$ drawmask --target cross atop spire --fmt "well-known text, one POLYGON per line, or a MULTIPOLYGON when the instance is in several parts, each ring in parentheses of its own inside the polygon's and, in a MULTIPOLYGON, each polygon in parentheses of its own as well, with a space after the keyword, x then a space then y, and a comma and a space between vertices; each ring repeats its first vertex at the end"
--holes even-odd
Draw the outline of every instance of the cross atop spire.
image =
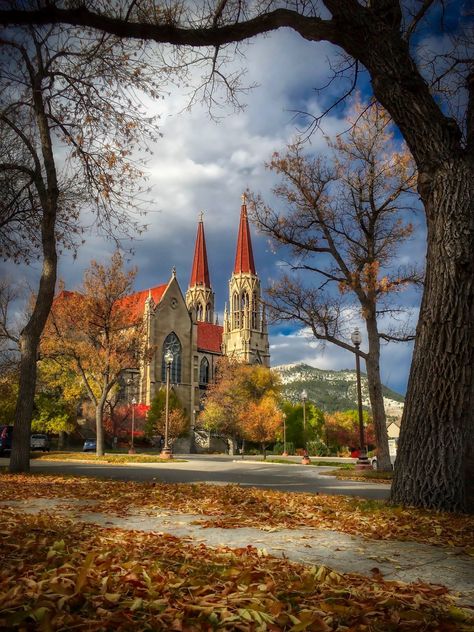
POLYGON ((199 285, 210 288, 210 278, 208 266, 206 245, 204 232, 203 219, 203 212, 201 211, 199 220, 195 245, 193 264, 190 278, 189 287, 193 287, 199 285))
POLYGON ((234 273, 250 273, 256 275, 255 266, 253 256, 249 224, 247 214, 246 197, 245 192, 242 196, 242 202, 239 228, 234 269, 234 273))

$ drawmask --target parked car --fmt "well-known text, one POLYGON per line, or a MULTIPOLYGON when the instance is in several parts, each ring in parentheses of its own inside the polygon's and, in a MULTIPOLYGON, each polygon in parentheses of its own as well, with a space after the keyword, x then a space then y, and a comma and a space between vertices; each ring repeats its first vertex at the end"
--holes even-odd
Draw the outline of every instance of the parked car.
POLYGON ((3 456, 11 451, 12 443, 13 425, 4 425, 0 427, 0 456, 3 456))
MULTIPOLYGON (((398 442, 398 438, 392 438, 388 440, 389 447, 389 451, 391 463, 393 469, 396 459, 398 442)), ((377 455, 368 458, 371 464, 373 469, 378 469, 377 455)))
POLYGON ((86 452, 93 451, 91 452, 96 451, 96 439, 94 438, 89 438, 91 439, 86 439, 83 446, 83 451, 86 452))
POLYGON ((44 452, 50 452, 50 441, 48 435, 44 434, 32 434, 30 438, 30 450, 41 450, 44 452))

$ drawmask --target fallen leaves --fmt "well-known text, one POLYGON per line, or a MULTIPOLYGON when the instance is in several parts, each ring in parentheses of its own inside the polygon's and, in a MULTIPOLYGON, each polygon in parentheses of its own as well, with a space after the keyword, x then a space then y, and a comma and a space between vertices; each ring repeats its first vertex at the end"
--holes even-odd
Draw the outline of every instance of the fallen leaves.
MULTIPOLYGON (((265 529, 287 528, 291 529, 311 527, 321 529, 331 529, 372 539, 405 540, 452 547, 464 547, 468 553, 474 551, 474 519, 470 516, 390 506, 382 501, 371 501, 350 497, 281 492, 267 489, 245 488, 235 484, 219 486, 202 484, 175 484, 130 482, 74 476, 20 475, 2 474, 0 478, 0 500, 38 498, 69 498, 98 501, 101 512, 125 516, 130 510, 139 509, 151 513, 165 509, 178 512, 204 515, 200 525, 225 528, 254 527, 265 529)), ((82 510, 89 509, 85 503, 82 510)))
POLYGON ((330 632, 337 630, 357 631, 434 630, 449 632, 473 630, 472 611, 457 607, 442 587, 386 581, 379 577, 369 579, 355 574, 343 575, 323 566, 309 568, 299 564, 261 554, 253 547, 231 550, 227 548, 211 549, 202 545, 196 546, 174 536, 98 528, 45 514, 33 516, 6 510, 0 516, 0 528, 5 536, 2 545, 2 566, 0 572, 0 628, 49 631, 74 629, 92 631, 106 630, 180 630, 184 632, 207 630, 277 631, 281 630, 330 632))

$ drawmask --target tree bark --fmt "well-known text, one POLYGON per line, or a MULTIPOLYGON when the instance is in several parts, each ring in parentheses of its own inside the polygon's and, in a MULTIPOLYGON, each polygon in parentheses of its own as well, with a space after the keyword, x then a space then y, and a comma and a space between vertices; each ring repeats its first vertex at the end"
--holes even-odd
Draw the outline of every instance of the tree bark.
POLYGON ((46 179, 46 184, 41 171, 39 156, 35 153, 33 157, 36 165, 35 184, 42 206, 41 231, 43 263, 39 288, 32 315, 20 335, 20 378, 9 472, 29 472, 30 434, 36 384, 37 357, 40 340, 53 302, 57 272, 57 257, 55 228, 57 215, 59 191, 50 131, 41 89, 42 75, 34 73, 32 68, 28 66, 30 75, 35 117, 38 128, 41 151, 46 179))
POLYGON ((101 397, 98 401, 96 407, 96 456, 104 456, 104 441, 103 418, 103 414, 106 398, 107 397, 101 397))
POLYGON ((472 496, 468 502, 468 485, 472 486, 472 477, 469 484, 469 469, 472 465, 471 446, 473 435, 474 291, 474 183, 472 159, 458 157, 440 166, 432 178, 421 178, 419 188, 424 201, 428 220, 428 249, 426 279, 406 400, 402 421, 397 460, 391 496, 391 502, 452 511, 474 511, 472 496))
POLYGON ((377 447, 377 464, 379 470, 386 471, 392 471, 389 451, 385 409, 384 405, 380 372, 380 341, 376 318, 374 314, 365 319, 368 338, 368 346, 369 352, 365 357, 368 382, 368 387, 374 425, 377 447))

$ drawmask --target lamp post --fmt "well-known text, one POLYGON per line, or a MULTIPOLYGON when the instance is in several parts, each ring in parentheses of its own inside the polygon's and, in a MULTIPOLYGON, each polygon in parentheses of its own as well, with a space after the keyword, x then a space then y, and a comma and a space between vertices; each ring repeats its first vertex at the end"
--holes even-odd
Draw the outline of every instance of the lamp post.
POLYGON ((282 456, 288 456, 287 448, 286 443, 286 414, 284 413, 282 414, 283 422, 283 451, 282 456))
POLYGON ((135 406, 137 402, 136 401, 135 397, 133 397, 131 401, 132 411, 132 417, 131 438, 131 446, 128 452, 130 454, 135 454, 136 452, 135 448, 134 447, 134 433, 135 427, 134 429, 135 423, 135 406))
POLYGON ((359 468, 370 467, 370 464, 367 457, 365 445, 363 420, 362 399, 361 384, 359 348, 362 341, 362 336, 357 326, 351 334, 351 340, 355 348, 356 364, 357 389, 358 405, 359 433, 359 441, 360 447, 358 460, 356 464, 359 468))
POLYGON ((301 394, 303 405, 303 424, 304 446, 304 452, 302 460, 302 464, 308 464, 312 461, 310 461, 306 445, 306 409, 307 391, 304 389, 301 394))
POLYGON ((165 407, 165 436, 164 445, 163 449, 161 453, 161 457, 163 458, 172 459, 172 451, 169 445, 168 437, 169 423, 169 401, 170 379, 171 367, 173 360, 173 354, 169 348, 164 357, 165 362, 166 366, 166 384, 165 407))
POLYGON ((128 452, 130 454, 135 454, 136 452, 134 445, 134 437, 135 415, 135 406, 137 403, 135 396, 135 381, 136 375, 134 374, 127 380, 129 403, 130 401, 132 415, 131 434, 131 441, 130 448, 128 452))

